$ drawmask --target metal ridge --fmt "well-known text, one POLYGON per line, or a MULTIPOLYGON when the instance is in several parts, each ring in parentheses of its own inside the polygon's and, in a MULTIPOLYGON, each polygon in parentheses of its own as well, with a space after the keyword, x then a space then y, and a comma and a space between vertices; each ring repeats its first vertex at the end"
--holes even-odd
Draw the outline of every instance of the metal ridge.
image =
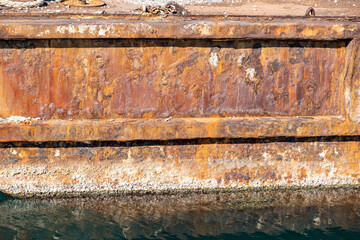
POLYGON ((169 39, 300 39, 323 40, 351 39, 360 37, 360 22, 349 21, 344 18, 339 19, 306 18, 280 18, 264 17, 260 19, 257 17, 248 17, 244 18, 238 17, 230 17, 224 18, 200 16, 195 17, 187 16, 189 17, 148 18, 139 16, 132 18, 134 16, 127 15, 123 17, 118 17, 112 16, 93 19, 94 15, 73 15, 75 18, 69 18, 70 14, 67 18, 23 18, 19 16, 15 18, 0 19, 0 39, 83 39, 106 38, 121 38, 134 39, 132 38, 169 39))

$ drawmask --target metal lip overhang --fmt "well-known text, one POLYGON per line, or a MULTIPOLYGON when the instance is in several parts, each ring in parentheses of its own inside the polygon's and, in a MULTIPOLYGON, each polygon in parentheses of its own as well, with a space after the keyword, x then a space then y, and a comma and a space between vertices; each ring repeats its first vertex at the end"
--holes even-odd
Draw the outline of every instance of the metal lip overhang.
POLYGON ((122 38, 131 39, 135 38, 164 39, 298 39, 321 40, 353 39, 360 37, 360 17, 294 17, 288 16, 284 17, 272 16, 243 16, 199 15, 156 17, 146 17, 139 15, 109 15, 51 14, 37 15, 7 14, 0 17, 0 39, 67 39, 122 38))
POLYGON ((356 136, 360 135, 360 128, 359 124, 334 116, 317 116, 313 117, 259 117, 215 118, 176 118, 169 121, 162 119, 104 119, 92 120, 88 119, 78 120, 38 120, 27 122, 13 122, 0 124, 0 142, 35 142, 58 141, 121 141, 154 140, 196 139, 215 138, 257 138, 280 137, 319 137, 348 136, 356 136))

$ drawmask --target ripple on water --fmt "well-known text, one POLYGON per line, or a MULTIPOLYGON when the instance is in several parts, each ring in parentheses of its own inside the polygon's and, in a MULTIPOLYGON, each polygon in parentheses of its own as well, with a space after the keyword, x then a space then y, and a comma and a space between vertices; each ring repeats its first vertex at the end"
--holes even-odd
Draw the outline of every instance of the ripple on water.
POLYGON ((250 191, 222 193, 197 194, 193 193, 173 195, 125 195, 106 198, 102 197, 94 198, 34 200, 4 199, 0 204, 0 240, 15 239, 327 239, 360 239, 360 194, 358 189, 334 189, 332 190, 312 190, 250 191))

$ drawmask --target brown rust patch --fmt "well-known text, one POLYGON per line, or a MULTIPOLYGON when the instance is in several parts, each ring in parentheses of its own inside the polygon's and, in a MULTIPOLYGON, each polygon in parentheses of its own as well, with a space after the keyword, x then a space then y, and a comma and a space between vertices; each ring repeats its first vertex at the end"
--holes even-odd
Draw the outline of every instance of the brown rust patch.
MULTIPOLYGON (((244 167, 244 168, 239 169, 235 169, 229 172, 225 173, 224 177, 225 183, 229 183, 231 180, 234 181, 239 181, 243 182, 248 183, 250 179, 249 170, 244 167)), ((221 178, 217 180, 220 184, 221 181, 221 178)))
POLYGON ((322 42, 306 41, 276 41, 272 40, 254 41, 167 40, 30 40, 28 41, 1 41, 0 55, 4 56, 1 65, 0 117, 6 118, 12 116, 40 117, 44 119, 91 119, 134 118, 195 117, 211 117, 280 116, 310 116, 332 115, 337 116, 341 114, 343 83, 340 77, 344 68, 344 59, 347 41, 322 42))

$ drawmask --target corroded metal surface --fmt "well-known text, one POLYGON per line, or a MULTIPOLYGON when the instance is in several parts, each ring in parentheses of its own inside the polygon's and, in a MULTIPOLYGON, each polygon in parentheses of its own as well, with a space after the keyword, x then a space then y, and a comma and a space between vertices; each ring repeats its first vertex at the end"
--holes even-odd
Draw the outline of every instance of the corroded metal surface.
POLYGON ((49 144, 30 145, 2 145, 0 155, 0 179, 2 191, 24 197, 35 195, 70 195, 88 192, 141 191, 170 191, 202 189, 208 190, 223 189, 236 189, 260 187, 289 187, 331 185, 358 185, 360 180, 359 139, 312 139, 308 140, 288 139, 282 139, 243 142, 231 141, 226 142, 206 140, 182 141, 162 143, 143 142, 127 143, 105 143, 98 145, 94 143, 67 145, 61 142, 58 146, 49 144))
POLYGON ((193 189, 218 189, 260 187, 294 187, 299 186, 359 184, 360 165, 358 156, 360 127, 358 86, 360 77, 359 44, 360 24, 357 19, 326 18, 256 18, 208 16, 170 17, 165 19, 128 16, 85 17, 72 15, 36 19, 32 15, 26 20, 20 18, 0 19, 1 38, 0 43, 0 174, 0 190, 20 196, 47 193, 74 193, 114 191, 159 191, 193 189))
POLYGON ((52 141, 122 141, 145 140, 161 140, 219 138, 253 138, 276 137, 305 137, 328 136, 357 136, 360 132, 359 125, 355 122, 348 120, 344 120, 342 116, 337 117, 265 117, 261 118, 257 117, 231 118, 233 117, 219 118, 199 118, 153 119, 81 120, 77 121, 71 120, 37 120, 15 121, 5 122, 0 125, 0 142, 17 141, 35 142, 52 141))
POLYGON ((182 40, 41 40, 37 41, 0 41, 0 54, 3 60, 0 65, 2 72, 1 84, 3 90, 0 96, 0 116, 4 118, 15 115, 48 119, 159 118, 213 117, 272 116, 339 116, 343 105, 344 83, 341 74, 345 67, 346 41, 313 42, 309 41, 236 41, 182 40))
POLYGON ((300 17, 258 17, 218 16, 168 16, 167 18, 151 17, 148 18, 137 15, 127 15, 121 16, 106 15, 102 16, 92 15, 78 15, 80 14, 68 15, 64 14, 56 17, 38 15, 22 16, 21 18, 10 15, 5 15, 0 18, 1 39, 85 39, 94 38, 98 39, 117 38, 184 39, 292 39, 307 39, 320 40, 351 39, 359 37, 360 32, 359 17, 350 17, 345 19, 340 17, 314 17, 310 18, 300 17))

